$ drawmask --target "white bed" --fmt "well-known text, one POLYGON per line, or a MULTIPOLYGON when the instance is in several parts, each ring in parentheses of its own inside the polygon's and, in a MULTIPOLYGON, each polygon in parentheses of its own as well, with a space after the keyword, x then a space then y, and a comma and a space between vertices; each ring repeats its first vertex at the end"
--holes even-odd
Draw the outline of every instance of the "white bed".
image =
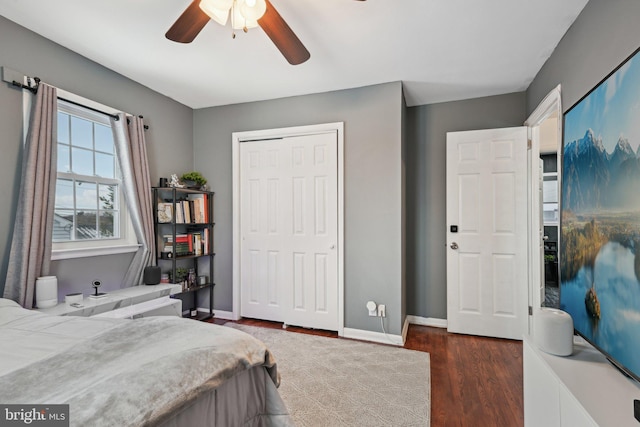
POLYGON ((71 426, 138 426, 157 425, 169 427, 198 426, 289 426, 293 424, 277 391, 278 377, 275 360, 264 344, 245 333, 226 327, 173 317, 153 317, 134 320, 52 316, 24 309, 12 301, 0 298, 0 404, 69 404, 71 426))

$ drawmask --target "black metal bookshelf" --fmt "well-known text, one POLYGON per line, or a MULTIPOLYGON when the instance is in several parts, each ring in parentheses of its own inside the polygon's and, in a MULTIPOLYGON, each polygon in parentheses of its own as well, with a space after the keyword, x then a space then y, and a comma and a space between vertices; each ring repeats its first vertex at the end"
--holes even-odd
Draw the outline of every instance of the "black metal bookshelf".
POLYGON ((213 219, 214 197, 213 192, 196 189, 172 187, 153 187, 154 213, 154 230, 156 245, 156 261, 162 272, 169 275, 170 282, 182 285, 182 292, 173 295, 174 298, 181 298, 183 306, 183 316, 199 320, 205 320, 213 317, 214 261, 214 223, 213 219), (209 309, 207 313, 197 312, 203 290, 208 290, 209 309), (183 273, 192 269, 192 275, 183 273), (202 276, 206 277, 202 283, 202 276))

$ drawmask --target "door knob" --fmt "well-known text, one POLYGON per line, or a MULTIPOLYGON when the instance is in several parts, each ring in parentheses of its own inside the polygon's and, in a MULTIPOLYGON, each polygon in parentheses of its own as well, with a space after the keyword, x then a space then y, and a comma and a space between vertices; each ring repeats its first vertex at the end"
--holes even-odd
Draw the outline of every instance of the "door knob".
POLYGON ((451 243, 450 247, 455 250, 458 249, 458 244, 456 242, 452 242, 454 243, 451 243))

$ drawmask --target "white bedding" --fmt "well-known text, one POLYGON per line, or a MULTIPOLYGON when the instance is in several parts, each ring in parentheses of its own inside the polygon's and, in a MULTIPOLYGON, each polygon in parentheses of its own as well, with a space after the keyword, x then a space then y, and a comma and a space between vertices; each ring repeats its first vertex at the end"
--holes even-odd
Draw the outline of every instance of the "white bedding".
POLYGON ((0 403, 41 404, 66 403, 70 405, 71 425, 84 426, 196 425, 224 426, 238 425, 265 426, 292 425, 285 407, 276 390, 278 378, 275 360, 263 344, 246 334, 230 328, 172 317, 143 318, 134 320, 51 316, 21 308, 12 301, 0 299, 0 379, 0 403))

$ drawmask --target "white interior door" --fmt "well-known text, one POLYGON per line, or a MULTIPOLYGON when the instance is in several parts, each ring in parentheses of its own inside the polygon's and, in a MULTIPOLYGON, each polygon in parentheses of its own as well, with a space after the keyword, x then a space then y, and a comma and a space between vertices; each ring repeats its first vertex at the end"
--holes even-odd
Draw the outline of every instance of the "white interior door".
POLYGON ((279 140, 267 141, 245 142, 240 145, 241 179, 241 281, 241 311, 244 316, 281 322, 285 306, 284 295, 286 288, 284 277, 285 226, 284 219, 292 214, 285 212, 289 206, 282 203, 283 192, 290 170, 285 170, 286 163, 284 145, 279 140))
POLYGON ((240 227, 241 233, 240 260, 241 316, 278 321, 293 325, 333 330, 338 330, 338 248, 337 137, 335 132, 270 140, 244 142, 240 144, 240 227))
POLYGON ((527 127, 447 133, 447 245, 447 318, 449 332, 519 339, 527 332, 528 280, 527 259, 528 253, 527 240, 528 204, 527 177, 527 127))

